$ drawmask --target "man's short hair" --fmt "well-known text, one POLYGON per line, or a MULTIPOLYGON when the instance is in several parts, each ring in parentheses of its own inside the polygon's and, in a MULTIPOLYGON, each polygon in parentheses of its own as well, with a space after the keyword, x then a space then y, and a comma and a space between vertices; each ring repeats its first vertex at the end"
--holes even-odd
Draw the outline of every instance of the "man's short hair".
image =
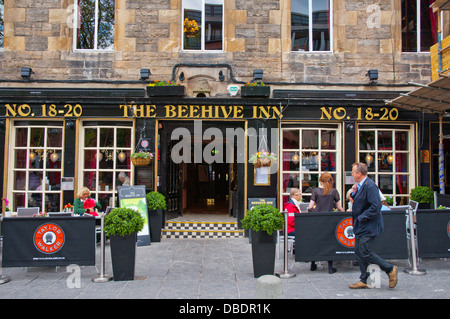
POLYGON ((366 164, 361 162, 357 162, 352 164, 352 169, 355 165, 356 167, 356 171, 359 172, 363 175, 367 175, 368 173, 368 169, 366 164))

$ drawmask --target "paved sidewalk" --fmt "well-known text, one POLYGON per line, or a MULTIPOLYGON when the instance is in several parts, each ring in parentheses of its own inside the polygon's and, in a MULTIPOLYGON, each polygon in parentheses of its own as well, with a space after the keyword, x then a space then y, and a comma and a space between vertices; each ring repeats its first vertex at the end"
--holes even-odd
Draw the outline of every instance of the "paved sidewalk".
MULTIPOLYGON (((27 299, 42 298, 87 299, 123 299, 134 298, 165 299, 169 298, 204 299, 254 299, 257 279, 253 277, 251 246, 246 238, 239 239, 194 239, 190 240, 168 239, 143 247, 137 247, 136 274, 136 281, 95 283, 91 280, 97 273, 96 267, 88 266, 80 268, 81 277, 80 287, 68 288, 76 282, 67 279, 72 278, 65 267, 56 268, 4 268, 2 274, 10 277, 11 281, 0 286, 0 298, 9 299, 23 298, 27 299)), ((380 288, 360 290, 352 290, 348 288, 349 284, 358 280, 360 270, 349 262, 334 262, 338 272, 330 275, 327 271, 327 263, 320 264, 315 272, 309 271, 309 263, 295 263, 290 255, 290 271, 297 275, 293 279, 282 279, 283 298, 331 299, 342 298, 347 299, 434 298, 450 298, 450 260, 432 259, 424 260, 419 266, 428 272, 423 276, 413 276, 402 272, 407 265, 405 261, 392 261, 399 266, 399 282, 396 288, 388 289, 387 275, 382 275, 380 288)), ((108 244, 106 250, 106 273, 112 274, 108 244)), ((283 258, 277 259, 276 271, 283 270, 283 258)))

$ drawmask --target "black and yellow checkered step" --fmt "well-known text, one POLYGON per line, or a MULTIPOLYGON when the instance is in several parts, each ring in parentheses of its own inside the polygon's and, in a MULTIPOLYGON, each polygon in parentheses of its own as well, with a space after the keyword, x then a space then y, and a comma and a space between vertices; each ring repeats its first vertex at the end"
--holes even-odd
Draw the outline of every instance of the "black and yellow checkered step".
POLYGON ((244 237, 244 231, 239 229, 236 222, 175 222, 167 221, 165 227, 162 231, 162 238, 232 238, 237 238, 244 237))

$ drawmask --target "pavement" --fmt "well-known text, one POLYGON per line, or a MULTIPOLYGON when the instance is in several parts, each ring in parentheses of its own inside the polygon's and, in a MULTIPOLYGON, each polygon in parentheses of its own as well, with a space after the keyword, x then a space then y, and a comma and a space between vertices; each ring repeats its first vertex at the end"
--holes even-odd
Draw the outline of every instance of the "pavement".
MULTIPOLYGON (((3 268, 3 276, 9 276, 10 281, 0 286, 0 299, 190 299, 227 299, 254 300, 257 281, 253 274, 251 248, 247 237, 234 239, 164 239, 160 242, 145 246, 137 247, 136 258, 135 281, 111 281, 103 283, 96 283, 91 280, 98 274, 98 266, 88 266, 71 268, 59 267, 3 268)), ((397 288, 389 289, 387 276, 382 273, 379 288, 356 290, 349 289, 347 285, 358 281, 359 269, 350 262, 334 262, 337 272, 333 274, 328 274, 326 262, 318 263, 318 270, 311 272, 309 263, 294 261, 293 256, 289 255, 289 272, 297 275, 289 279, 281 279, 283 299, 443 299, 450 298, 450 261, 445 259, 426 259, 421 261, 418 268, 426 270, 426 275, 416 276, 407 274, 403 271, 408 265, 404 259, 391 261, 399 267, 397 288)), ((105 274, 112 274, 110 255, 110 248, 107 241, 105 252, 105 274)), ((276 271, 284 271, 284 258, 276 259, 276 271)), ((97 263, 99 263, 100 249, 98 244, 97 251, 97 263)))

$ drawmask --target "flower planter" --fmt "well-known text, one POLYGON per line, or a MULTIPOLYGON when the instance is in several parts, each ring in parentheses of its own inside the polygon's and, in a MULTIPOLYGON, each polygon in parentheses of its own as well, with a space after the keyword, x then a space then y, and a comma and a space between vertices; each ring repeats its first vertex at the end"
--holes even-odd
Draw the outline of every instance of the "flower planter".
POLYGON ((151 158, 131 158, 131 162, 132 162, 134 166, 148 166, 150 164, 151 160, 151 158))
POLYGON ((270 159, 258 159, 256 163, 253 163, 255 168, 264 167, 272 166, 271 165, 272 163, 270 159))
POLYGON ((161 231, 162 227, 163 211, 161 210, 148 210, 148 214, 150 227, 150 234, 151 242, 160 242, 161 240, 161 231))
POLYGON ((114 281, 123 281, 134 280, 135 265, 136 249, 136 245, 137 233, 135 232, 131 234, 124 236, 118 236, 114 235, 110 236, 111 256, 112 265, 113 273, 113 277, 114 281))
POLYGON ((161 97, 176 96, 181 97, 185 95, 185 86, 176 85, 174 86, 147 86, 147 92, 148 96, 153 97, 161 97))
POLYGON ((258 231, 258 232, 251 230, 252 258, 253 261, 254 277, 257 278, 263 275, 274 275, 275 262, 276 242, 277 231, 275 231, 270 235, 264 231, 258 231))
POLYGON ((270 97, 270 86, 241 86, 241 96, 244 97, 270 97))

